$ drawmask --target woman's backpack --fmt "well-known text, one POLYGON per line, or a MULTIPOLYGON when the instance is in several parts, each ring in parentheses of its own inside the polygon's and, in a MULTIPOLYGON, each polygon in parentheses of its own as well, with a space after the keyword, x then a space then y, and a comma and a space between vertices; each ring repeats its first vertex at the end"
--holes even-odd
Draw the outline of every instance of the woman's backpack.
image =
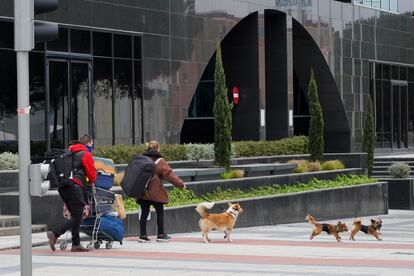
POLYGON ((125 172, 125 174, 121 183, 121 187, 127 196, 139 199, 143 196, 145 189, 152 178, 155 177, 155 169, 156 165, 161 158, 160 158, 154 162, 150 157, 140 154, 134 156, 132 160, 129 163, 125 172))

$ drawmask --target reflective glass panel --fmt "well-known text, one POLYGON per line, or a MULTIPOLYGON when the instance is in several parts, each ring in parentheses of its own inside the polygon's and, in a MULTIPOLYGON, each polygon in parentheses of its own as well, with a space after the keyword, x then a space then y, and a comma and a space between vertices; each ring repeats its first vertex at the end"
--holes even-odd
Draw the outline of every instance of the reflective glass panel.
POLYGON ((91 42, 90 31, 84 30, 79 30, 73 29, 71 30, 70 31, 70 38, 71 52, 82 53, 90 54, 91 50, 91 42))
POLYGON ((111 33, 99 32, 93 32, 93 55, 96 56, 100 56, 111 57, 112 55, 112 35, 111 33))
POLYGON ((58 39, 56 40, 47 42, 47 50, 52 51, 56 51, 67 52, 68 50, 68 29, 59 27, 59 32, 58 39))
POLYGON ((131 44, 131 36, 127 35, 114 34, 114 55, 115 57, 126 58, 131 58, 132 55, 131 50, 132 45, 131 44))
POLYGON ((95 145, 112 145, 113 140, 112 137, 113 122, 112 109, 112 93, 113 89, 112 82, 112 60, 104 58, 94 58, 93 64, 94 72, 93 80, 94 88, 93 103, 95 131, 95 145))
POLYGON ((12 80, 16 80, 17 73, 16 72, 16 59, 15 52, 10 50, 0 50, 0 100, 0 152, 9 151, 17 152, 17 117, 16 113, 17 103, 17 85, 16 81, 10 81, 12 80))
POLYGON ((45 106, 45 95, 44 72, 44 54, 31 52, 29 56, 29 67, 30 65, 29 74, 30 74, 29 79, 30 84, 29 89, 31 110, 30 123, 30 136, 32 142, 31 145, 31 155, 36 156, 43 155, 46 149, 45 122, 46 107, 45 106))
POLYGON ((132 144, 132 98, 132 62, 128 60, 119 60, 115 59, 114 62, 114 82, 115 86, 114 101, 114 118, 115 140, 115 144, 132 144))
POLYGON ((0 21, 0 35, 1 33, 0 40, 0 48, 6 48, 13 49, 14 45, 14 35, 13 22, 4 21, 0 21))

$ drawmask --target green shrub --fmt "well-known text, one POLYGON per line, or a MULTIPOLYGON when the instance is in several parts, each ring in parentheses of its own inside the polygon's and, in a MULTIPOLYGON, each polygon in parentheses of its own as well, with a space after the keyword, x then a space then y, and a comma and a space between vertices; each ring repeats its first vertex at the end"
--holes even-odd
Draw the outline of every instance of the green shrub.
POLYGON ((389 173, 395 178, 406 178, 410 175, 411 171, 411 169, 406 163, 402 162, 395 162, 397 163, 393 163, 389 168, 389 173))
POLYGON ((275 155, 282 155, 303 154, 308 153, 308 138, 305 136, 298 136, 290 138, 285 138, 280 140, 268 141, 242 141, 234 142, 235 148, 235 155, 238 157, 268 156, 275 155))
POLYGON ((191 143, 185 145, 186 153, 186 159, 189 160, 214 159, 214 145, 212 144, 191 144, 191 143))
POLYGON ((160 147, 160 152, 163 157, 168 161, 173 160, 179 161, 180 160, 186 160, 186 149, 185 145, 179 144, 161 144, 160 147))
POLYGON ((133 145, 135 146, 128 145, 118 144, 120 145, 108 146, 99 146, 95 147, 93 152, 94 156, 102 157, 105 158, 109 158, 113 160, 115 164, 124 164, 129 163, 133 156, 137 154, 143 153, 145 149, 145 145, 133 145))
POLYGON ((0 154, 0 170, 17 170, 18 168, 18 155, 10 152, 5 152, 0 154))
POLYGON ((226 171, 219 176, 221 177, 219 178, 224 179, 243 178, 245 173, 243 170, 239 169, 233 169, 235 170, 230 170, 226 171))
POLYGON ((124 199, 124 206, 126 211, 128 211, 137 210, 138 208, 138 204, 137 204, 135 199, 129 197, 124 199))
POLYGON ((307 171, 310 172, 314 172, 319 171, 321 170, 321 166, 320 162, 316 161, 314 162, 308 162, 307 167, 307 171))
POLYGON ((306 160, 289 160, 288 163, 295 164, 297 164, 297 166, 294 170, 295 173, 304 173, 308 171, 308 163, 310 163, 306 160))
POLYGON ((214 87, 215 95, 213 108, 214 120, 214 162, 219 166, 228 169, 230 166, 232 135, 232 107, 229 103, 228 99, 226 81, 224 69, 222 61, 221 50, 220 44, 217 43, 216 59, 214 77, 214 87))
POLYGON ((345 167, 343 163, 341 161, 337 160, 330 160, 322 163, 321 166, 322 170, 335 170, 344 169, 345 167))
POLYGON ((374 113, 373 113, 371 97, 368 97, 367 106, 365 116, 365 120, 363 132, 363 137, 362 148, 363 152, 367 153, 367 163, 368 175, 371 176, 374 163, 374 145, 375 141, 374 118, 374 113))
MULTIPOLYGON (((127 145, 119 144, 121 145, 107 146, 99 146, 95 148, 93 152, 94 156, 109 158, 113 160, 117 164, 124 164, 128 163, 134 155, 143 153, 146 149, 146 146, 142 144, 140 145, 127 145)), ((175 144, 161 144, 160 146, 161 150, 160 151, 162 156, 167 160, 186 160, 186 150, 185 145, 175 144)))
POLYGON ((318 98, 318 94, 316 81, 314 75, 313 69, 311 69, 310 81, 309 82, 308 94, 309 112, 310 116, 309 135, 309 147, 310 159, 311 161, 322 160, 324 151, 324 123, 322 109, 318 98))

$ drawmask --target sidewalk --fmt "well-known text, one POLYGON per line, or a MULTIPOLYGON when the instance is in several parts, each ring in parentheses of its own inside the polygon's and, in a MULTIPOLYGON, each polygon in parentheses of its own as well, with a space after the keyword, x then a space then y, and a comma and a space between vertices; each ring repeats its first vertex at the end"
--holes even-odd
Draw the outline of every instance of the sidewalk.
MULTIPOLYGON (((122 275, 214 275, 323 275, 396 275, 401 276, 414 274, 414 211, 391 210, 389 215, 380 216, 383 221, 382 233, 383 241, 377 241, 371 236, 360 233, 356 235, 356 241, 348 241, 349 233, 342 233, 343 242, 337 243, 334 238, 323 233, 310 242, 311 225, 307 222, 272 226, 245 228, 236 228, 232 235, 233 243, 224 242, 222 233, 214 232, 210 235, 212 242, 208 244, 203 244, 200 233, 186 233, 174 235, 169 243, 138 243, 136 237, 127 238, 122 246, 115 242, 112 250, 100 249, 85 253, 70 253, 69 250, 52 252, 47 246, 33 247, 33 275, 122 275)), ((19 250, 0 250, 0 275, 20 275, 19 250)), ((340 220, 346 222, 349 229, 352 223, 352 218, 344 218, 340 220)), ((363 224, 368 224, 370 218, 362 218, 363 224)), ((18 240, 18 237, 9 237, 10 240, 18 240)), ((3 248, 4 239, 0 241, 3 248)))

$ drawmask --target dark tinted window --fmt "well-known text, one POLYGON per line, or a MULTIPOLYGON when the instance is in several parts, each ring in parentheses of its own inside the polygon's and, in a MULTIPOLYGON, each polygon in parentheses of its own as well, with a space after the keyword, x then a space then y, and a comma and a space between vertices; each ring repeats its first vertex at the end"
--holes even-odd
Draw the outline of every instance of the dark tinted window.
POLYGON ((71 52, 81 53, 85 53, 89 54, 91 51, 90 31, 82 30, 76 30, 74 29, 70 31, 70 38, 71 52))
POLYGON ((142 57, 142 40, 140 36, 135 36, 134 39, 134 58, 137 59, 141 59, 142 57))
POLYGON ((131 50, 132 45, 131 44, 131 36, 127 35, 114 34, 114 56, 116 57, 127 58, 131 58, 132 55, 131 50))
POLYGON ((142 127, 143 123, 142 98, 143 100, 142 91, 142 62, 140 61, 134 61, 134 128, 135 144, 139 144, 144 142, 143 140, 142 127))
POLYGON ((112 50, 111 33, 97 32, 93 32, 93 55, 98 56, 102 56, 111 57, 112 55, 112 50))
POLYGON ((14 45, 14 33, 13 24, 12 22, 0 21, 0 48, 6 48, 13 49, 14 45))
POLYGON ((47 49, 53 51, 63 51, 67 52, 68 50, 68 30, 65 28, 59 28, 59 34, 58 39, 53 41, 47 42, 47 49))
MULTIPOLYGON (((2 134, 0 137, 0 141, 7 140, 17 140, 17 118, 16 114, 17 102, 16 71, 16 59, 15 52, 10 50, 0 50, 0 96, 0 130, 2 134)), ((6 150, 0 142, 0 150, 2 151, 6 150)))
POLYGON ((38 122, 44 122, 46 108, 45 107, 45 96, 44 73, 44 54, 31 52, 30 54, 29 67, 30 77, 29 79, 30 85, 29 89, 30 93, 31 117, 30 124, 30 134, 32 142, 31 145, 31 156, 42 156, 46 149, 46 140, 45 131, 46 125, 38 122))

